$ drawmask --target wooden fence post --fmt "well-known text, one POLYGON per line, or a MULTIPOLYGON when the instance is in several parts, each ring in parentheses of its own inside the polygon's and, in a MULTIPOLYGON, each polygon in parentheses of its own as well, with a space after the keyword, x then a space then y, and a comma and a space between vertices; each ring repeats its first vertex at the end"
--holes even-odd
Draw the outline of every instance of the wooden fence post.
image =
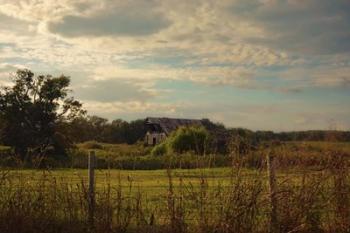
POLYGON ((276 177, 275 170, 275 156, 273 151, 271 151, 267 156, 267 164, 269 188, 270 208, 270 217, 269 232, 272 233, 276 233, 280 230, 278 230, 277 207, 277 199, 276 195, 277 191, 276 177))
POLYGON ((89 155, 88 164, 88 180, 89 184, 88 195, 88 219, 90 230, 93 230, 94 228, 94 218, 95 198, 95 179, 94 175, 95 163, 95 151, 90 151, 89 155))

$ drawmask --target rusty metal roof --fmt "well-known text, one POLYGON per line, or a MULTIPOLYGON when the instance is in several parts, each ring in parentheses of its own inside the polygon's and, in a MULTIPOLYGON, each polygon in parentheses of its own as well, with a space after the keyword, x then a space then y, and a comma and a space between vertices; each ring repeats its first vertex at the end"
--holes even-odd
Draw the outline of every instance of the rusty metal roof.
POLYGON ((147 117, 145 121, 146 124, 154 124, 159 125, 164 132, 168 135, 173 131, 182 126, 202 126, 202 124, 201 120, 193 119, 188 119, 168 118, 164 117, 160 118, 152 117, 147 117))

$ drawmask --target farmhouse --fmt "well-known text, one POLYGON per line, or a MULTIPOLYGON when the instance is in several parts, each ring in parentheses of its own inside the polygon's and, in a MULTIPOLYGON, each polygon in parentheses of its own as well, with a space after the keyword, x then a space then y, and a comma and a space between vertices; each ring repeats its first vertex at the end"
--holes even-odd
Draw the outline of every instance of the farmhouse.
POLYGON ((145 144, 148 145, 154 145, 158 144, 167 138, 170 134, 172 132, 182 126, 201 126, 203 125, 201 120, 187 119, 183 119, 167 118, 163 117, 163 118, 148 117, 145 119, 145 123, 147 128, 147 132, 145 138, 145 144))

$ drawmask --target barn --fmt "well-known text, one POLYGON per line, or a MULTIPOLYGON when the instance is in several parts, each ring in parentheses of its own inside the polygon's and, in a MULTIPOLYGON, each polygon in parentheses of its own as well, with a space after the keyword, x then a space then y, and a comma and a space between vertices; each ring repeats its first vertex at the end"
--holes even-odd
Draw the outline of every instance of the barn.
POLYGON ((145 136, 145 144, 148 145, 154 145, 158 144, 166 139, 171 133, 177 129, 182 126, 201 126, 203 125, 201 120, 191 119, 168 118, 164 117, 160 118, 152 117, 148 117, 145 119, 145 123, 147 130, 147 132, 145 136))

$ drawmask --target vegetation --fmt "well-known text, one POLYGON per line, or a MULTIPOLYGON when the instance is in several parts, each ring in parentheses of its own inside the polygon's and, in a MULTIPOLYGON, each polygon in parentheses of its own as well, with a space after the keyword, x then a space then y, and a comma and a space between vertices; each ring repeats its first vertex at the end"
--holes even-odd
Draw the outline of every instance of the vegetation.
POLYGON ((188 152, 198 155, 204 155, 207 151, 210 141, 210 136, 208 131, 203 127, 194 126, 190 127, 181 127, 172 133, 165 141, 154 147, 151 151, 152 155, 158 156, 172 153, 181 154, 188 152))
POLYGON ((177 130, 167 139, 168 141, 169 146, 173 152, 179 153, 180 154, 185 152, 192 151, 196 154, 198 155, 202 155, 206 152, 207 146, 209 143, 209 134, 207 130, 203 127, 196 127, 192 126, 194 127, 181 127, 177 130))
POLYGON ((79 102, 68 96, 69 77, 36 76, 28 70, 19 70, 13 78, 13 86, 0 89, 0 144, 0 161, 0 232, 8 233, 111 232, 168 232, 172 233, 203 232, 229 233, 252 232, 271 232, 270 225, 274 232, 333 232, 348 233, 350 228, 350 132, 332 131, 317 131, 278 133, 266 131, 252 131, 240 128, 227 128, 219 123, 214 123, 207 119, 202 120, 203 127, 183 127, 174 132, 162 143, 154 147, 145 146, 143 140, 146 130, 143 120, 127 122, 122 120, 109 121, 97 116, 86 116, 79 102), (96 187, 95 200, 91 201, 86 178, 87 156, 92 149, 96 154, 96 187), (273 180, 268 177, 266 156, 272 158, 277 169, 276 188, 269 190, 267 184, 273 180), (89 216, 89 207, 93 206, 94 217, 89 216), (276 206, 272 208, 272 198, 276 206))
MULTIPOLYGON (((98 158, 98 168, 139 169, 143 170, 156 169, 166 169, 171 162, 172 168, 195 168, 199 166, 216 167, 224 167, 231 166, 233 156, 229 155, 212 154, 198 155, 192 152, 180 154, 167 153, 163 154, 162 147, 167 146, 165 143, 158 145, 152 149, 152 147, 144 147, 143 144, 131 145, 124 144, 120 145, 108 144, 99 144, 93 147, 101 147, 104 149, 94 149, 98 158)), ((282 168, 293 168, 301 166, 306 166, 312 168, 316 168, 329 162, 330 156, 335 153, 344 154, 350 154, 350 143, 339 143, 309 142, 305 143, 295 142, 288 142, 276 146, 278 164, 282 168)), ((264 164, 265 156, 269 151, 269 146, 262 146, 256 149, 252 149, 247 151, 243 149, 241 143, 237 142, 230 146, 239 148, 231 150, 241 154, 241 162, 243 167, 258 169, 264 164)), ((83 168, 87 168, 87 157, 90 147, 86 148, 86 144, 80 144, 79 149, 71 151, 69 163, 64 167, 83 168)))
MULTIPOLYGON (((71 155, 85 153, 76 148, 77 143, 92 142, 116 144, 128 144, 139 148, 143 141, 146 131, 143 119, 127 122, 120 119, 111 121, 97 116, 86 116, 80 103, 69 96, 69 78, 65 76, 56 77, 40 75, 36 77, 30 70, 18 70, 16 75, 12 77, 13 86, 0 89, 0 144, 12 147, 5 152, 1 152, 5 157, 16 155, 15 159, 10 159, 7 163, 14 164, 13 160, 20 161, 22 165, 35 167, 39 166, 66 166, 73 159, 71 155)), ((204 154, 229 155, 231 149, 231 141, 240 138, 240 150, 250 150, 261 147, 265 142, 269 142, 274 140, 289 141, 350 141, 350 132, 336 131, 315 131, 274 133, 269 131, 252 131, 240 128, 227 128, 219 123, 214 123, 207 119, 202 119, 203 127, 197 127, 181 128, 170 136, 165 143, 157 146, 152 151, 151 155, 178 154, 204 154)), ((139 153, 132 152, 133 156, 146 156, 150 154, 148 149, 142 148, 139 153)), ((115 154, 128 154, 124 151, 118 152, 114 151, 105 153, 108 158, 115 157, 115 154)), ((126 155, 124 160, 130 160, 126 155)), ((90 148, 102 150, 104 148, 90 148)), ((140 160, 147 160, 145 157, 140 160)), ((147 157, 153 160, 157 159, 147 157)))
POLYGON ((153 147, 152 151, 151 149, 151 154, 154 156, 162 156, 168 153, 168 144, 165 142, 163 142, 153 147))
POLYGON ((70 81, 68 77, 64 76, 57 77, 37 75, 36 77, 30 70, 18 70, 16 74, 13 78, 13 86, 4 88, 0 91, 0 109, 1 133, 1 139, 5 144, 14 148, 16 154, 20 156, 22 160, 30 160, 34 155, 40 158, 45 155, 49 154, 51 149, 55 154, 59 153, 64 154, 65 150, 69 147, 69 142, 65 139, 65 135, 60 132, 57 126, 62 123, 71 121, 85 112, 81 110, 81 103, 68 96, 68 88, 70 81))
MULTIPOLYGON (((108 168, 145 170, 156 169, 163 169, 167 168, 170 161, 173 168, 195 168, 200 165, 212 167, 224 167, 231 166, 232 159, 231 154, 227 155, 223 154, 207 154, 199 156, 192 152, 187 152, 182 154, 164 153, 164 147, 167 144, 160 144, 155 147, 146 147, 141 143, 132 145, 124 144, 114 144, 100 143, 93 141, 78 144, 76 148, 69 150, 67 156, 62 160, 47 158, 43 159, 41 167, 56 168, 87 168, 87 157, 90 150, 95 150, 97 157, 97 166, 100 170, 108 168)), ((279 152, 277 156, 279 166, 285 168, 293 168, 302 165, 315 169, 321 165, 329 162, 331 152, 342 154, 350 153, 350 143, 332 142, 286 142, 276 146, 275 150, 279 152)), ((231 150, 241 154, 242 167, 259 169, 264 162, 266 153, 270 150, 267 146, 262 145, 258 148, 248 148, 241 142, 231 142, 231 150)), ((24 164, 14 155, 10 147, 0 147, 0 165, 4 167, 23 167, 30 168, 31 166, 24 164)))
POLYGON ((120 119, 114 120, 110 123, 107 119, 96 116, 89 116, 77 118, 65 126, 67 135, 70 135, 71 139, 75 142, 81 143, 87 141, 97 141, 105 143, 122 144, 133 144, 143 139, 146 133, 146 129, 144 124, 144 120, 137 120, 129 122, 120 119))
MULTIPOLYGON (((35 170, 13 171, 1 171, 1 184, 0 203, 7 203, 0 206, 0 232, 78 232, 171 232, 268 232, 270 219, 269 192, 266 185, 267 179, 265 169, 246 169, 242 167, 238 153, 233 158, 233 166, 226 168, 195 169, 187 170, 123 171, 111 170, 97 171, 97 182, 94 217, 92 223, 88 217, 88 200, 86 176, 86 170, 39 171, 35 170)), ((334 152, 327 163, 315 171, 301 165, 290 170, 281 169, 277 174, 277 232, 349 232, 350 200, 349 154, 338 154, 334 152)))

